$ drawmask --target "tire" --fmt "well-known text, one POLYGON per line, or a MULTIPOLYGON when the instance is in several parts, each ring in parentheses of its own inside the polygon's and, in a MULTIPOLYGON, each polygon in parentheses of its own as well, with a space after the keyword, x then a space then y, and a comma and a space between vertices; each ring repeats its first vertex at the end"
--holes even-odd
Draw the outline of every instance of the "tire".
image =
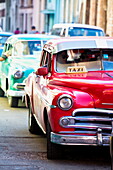
POLYGON ((10 107, 17 107, 18 105, 19 98, 10 96, 8 96, 8 103, 10 107))
POLYGON ((47 123, 47 134, 46 132, 47 136, 47 159, 51 159, 52 160, 57 159, 61 159, 62 157, 61 152, 62 154, 62 145, 56 144, 51 142, 51 137, 50 139, 51 133, 51 128, 48 120, 47 123))
POLYGON ((5 94, 3 90, 0 88, 0 97, 4 97, 4 93, 5 94))
POLYGON ((30 132, 30 133, 40 135, 44 134, 43 133, 41 129, 37 123, 35 117, 33 115, 30 104, 29 106, 29 110, 28 119, 28 128, 30 132))

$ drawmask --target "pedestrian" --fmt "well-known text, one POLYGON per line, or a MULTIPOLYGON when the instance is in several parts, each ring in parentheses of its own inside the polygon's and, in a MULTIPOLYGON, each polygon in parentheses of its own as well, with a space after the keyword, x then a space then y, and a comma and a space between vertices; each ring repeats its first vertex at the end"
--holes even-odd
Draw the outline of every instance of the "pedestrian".
POLYGON ((29 33, 30 34, 36 34, 37 32, 36 28, 37 27, 33 26, 32 25, 31 30, 29 33))
POLYGON ((37 30, 35 34, 40 34, 39 30, 38 32, 37 30))
POLYGON ((45 34, 45 31, 42 31, 42 34, 45 34))
POLYGON ((26 31, 25 29, 24 34, 27 34, 27 30, 26 31))
POLYGON ((20 32, 19 28, 16 28, 15 32, 14 30, 14 34, 20 34, 20 32))

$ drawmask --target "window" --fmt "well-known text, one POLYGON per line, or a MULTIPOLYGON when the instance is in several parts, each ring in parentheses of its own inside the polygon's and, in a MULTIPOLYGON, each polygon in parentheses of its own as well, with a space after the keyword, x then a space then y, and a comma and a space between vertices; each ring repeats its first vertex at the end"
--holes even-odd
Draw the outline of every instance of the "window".
POLYGON ((46 51, 43 51, 41 62, 41 65, 39 66, 44 67, 48 67, 48 71, 50 71, 51 67, 51 54, 46 51))
POLYGON ((65 30, 64 28, 63 33, 62 35, 65 36, 66 34, 66 28, 65 30))
POLYGON ((23 7, 24 5, 24 0, 21 0, 21 2, 20 6, 23 7))
POLYGON ((58 37, 61 33, 62 28, 54 28, 56 29, 52 29, 51 34, 52 35, 58 35, 58 37))
POLYGON ((27 2, 29 7, 33 6, 33 0, 28 0, 27 2))
POLYGON ((104 35, 103 31, 98 29, 84 28, 80 27, 82 28, 76 27, 69 27, 68 32, 69 36, 104 36, 104 35))
POLYGON ((16 43, 15 42, 14 51, 14 55, 18 56, 16 55, 20 56, 19 55, 21 56, 24 55, 36 55, 34 56, 38 55, 39 52, 41 52, 41 41, 20 41, 16 43))
POLYGON ((47 52, 43 50, 42 55, 41 61, 41 65, 39 66, 45 66, 45 60, 47 53, 47 52))
POLYGON ((3 55, 6 55, 7 57, 12 55, 12 48, 13 48, 11 44, 6 44, 5 47, 5 51, 4 49, 3 55))
POLYGON ((75 69, 75 70, 79 68, 81 70, 90 71, 94 71, 101 70, 101 61, 100 52, 98 49, 97 51, 92 49, 93 50, 85 49, 70 49, 72 50, 68 50, 62 51, 57 54, 56 63, 56 71, 59 72, 69 72, 69 70, 73 70, 71 68, 75 69))

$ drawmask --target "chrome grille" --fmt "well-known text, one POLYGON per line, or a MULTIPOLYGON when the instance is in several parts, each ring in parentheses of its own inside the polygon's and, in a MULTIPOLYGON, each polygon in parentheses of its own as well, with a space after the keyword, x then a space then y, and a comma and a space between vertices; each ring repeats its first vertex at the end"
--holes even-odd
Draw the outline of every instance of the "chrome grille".
MULTIPOLYGON (((98 131, 98 129, 101 129, 102 131, 102 135, 106 136, 110 136, 112 131, 112 125, 113 115, 113 111, 111 110, 95 109, 91 109, 87 108, 89 109, 78 109, 74 110, 72 116, 66 117, 65 118, 65 119, 67 118, 69 123, 65 126, 64 126, 61 121, 60 124, 62 124, 63 127, 68 128, 73 128, 75 129, 75 133, 78 134, 95 135, 97 135, 98 131)), ((64 117, 62 118, 63 120, 64 118, 64 117)))

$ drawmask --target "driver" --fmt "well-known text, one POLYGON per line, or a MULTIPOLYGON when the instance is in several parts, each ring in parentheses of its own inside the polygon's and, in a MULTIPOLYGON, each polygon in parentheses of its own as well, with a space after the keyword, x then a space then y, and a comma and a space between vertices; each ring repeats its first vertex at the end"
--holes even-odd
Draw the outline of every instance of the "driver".
POLYGON ((59 52, 57 56, 57 62, 61 64, 66 64, 68 56, 67 54, 67 50, 65 50, 60 52, 59 52))
POLYGON ((0 61, 4 61, 5 60, 10 56, 11 56, 11 50, 4 52, 2 56, 0 57, 0 61))

